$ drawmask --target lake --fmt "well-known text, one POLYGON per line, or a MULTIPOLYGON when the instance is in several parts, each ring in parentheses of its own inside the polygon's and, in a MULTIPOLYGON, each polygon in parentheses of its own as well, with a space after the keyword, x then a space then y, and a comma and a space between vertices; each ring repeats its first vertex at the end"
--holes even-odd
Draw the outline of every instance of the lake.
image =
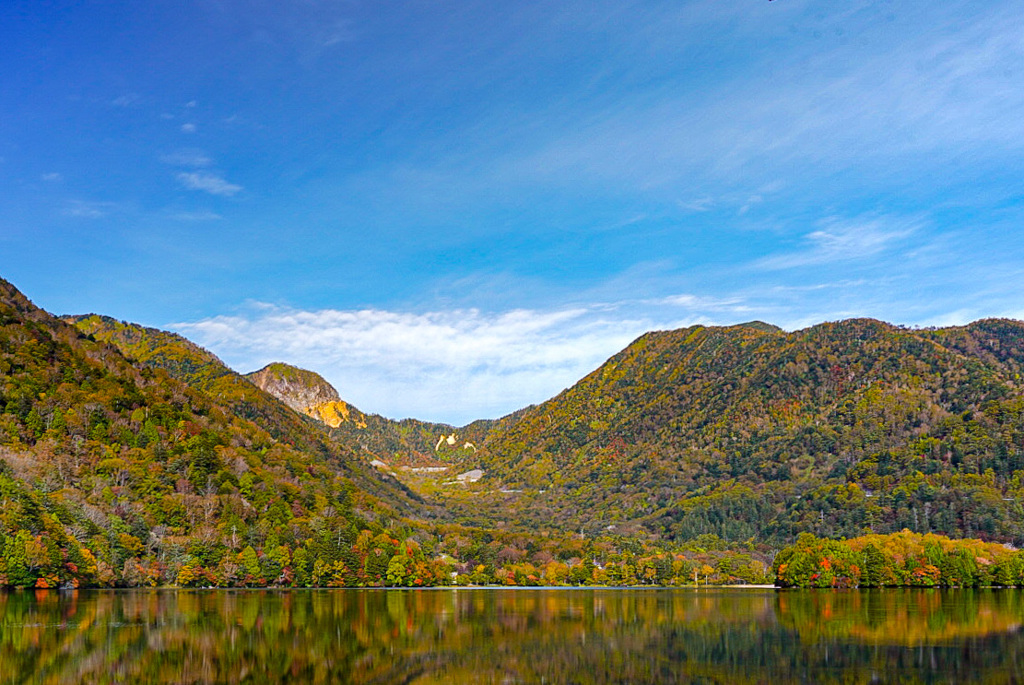
POLYGON ((207 682, 370 683, 913 683, 1024 682, 1024 590, 922 590, 778 591, 762 589, 442 589, 410 590, 214 590, 204 591, 150 590, 0 593, 0 683, 203 683, 207 682))

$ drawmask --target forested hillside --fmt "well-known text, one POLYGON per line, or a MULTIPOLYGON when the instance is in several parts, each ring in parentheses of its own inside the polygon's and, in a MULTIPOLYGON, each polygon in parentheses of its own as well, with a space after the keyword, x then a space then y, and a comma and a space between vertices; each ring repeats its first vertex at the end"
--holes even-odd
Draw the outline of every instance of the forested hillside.
MULTIPOLYGON (((181 336, 93 315, 57 320, 0 280, 0 585, 222 585, 611 584, 764 581, 774 551, 810 532, 820 538, 909 531, 1024 545, 1024 393, 1024 323, 990 319, 959 328, 911 330, 869 320, 842 321, 788 333, 763 323, 648 333, 560 396, 497 421, 481 421, 462 428, 365 414, 347 403, 317 374, 281 364, 262 370, 264 390, 181 336), (307 403, 332 404, 335 421, 308 410, 307 403), (454 473, 482 468, 479 482, 456 481, 454 473), (449 465, 443 473, 411 466, 449 465)), ((857 546, 851 558, 863 563, 866 552, 857 546)))
POLYGON ((165 370, 170 376, 218 398, 246 417, 281 429, 300 442, 320 433, 309 429, 313 422, 302 420, 302 414, 317 419, 317 424, 332 428, 337 438, 334 442, 350 450, 362 445, 375 456, 396 452, 403 455, 431 451, 439 433, 452 430, 450 426, 410 421, 411 430, 405 431, 398 429, 402 422, 394 422, 375 415, 367 415, 341 400, 335 389, 316 373, 281 363, 276 363, 243 376, 230 369, 213 354, 176 334, 96 315, 68 317, 64 319, 93 339, 113 345, 130 359, 150 368, 165 370), (324 406, 325 416, 315 410, 324 406))
POLYGON ((192 569, 213 570, 233 583, 274 582, 291 564, 293 552, 309 562, 335 563, 350 551, 360 530, 384 531, 398 516, 424 514, 415 496, 369 467, 355 450, 342 447, 306 426, 304 420, 220 364, 211 355, 174 337, 164 346, 153 336, 134 351, 146 362, 136 366, 118 350, 39 310, 7 282, 0 281, 0 516, 0 584, 30 584, 187 582, 192 569))
POLYGON ((903 329, 873 320, 849 320, 787 333, 763 324, 693 328, 646 334, 566 392, 530 410, 515 424, 493 433, 478 457, 479 466, 508 490, 523 490, 504 507, 521 521, 552 521, 589 530, 640 522, 652 533, 679 540, 712 533, 731 540, 791 541, 799 531, 834 536, 910 529, 1024 544, 1024 399, 1019 382, 1024 359, 1024 323, 1006 320, 985 320, 963 327, 929 330, 903 329))
POLYGON ((393 478, 370 466, 371 453, 328 435, 321 424, 302 416, 223 365, 212 355, 176 335, 93 316, 71 319, 79 329, 38 309, 6 281, 0 281, 0 587, 176 585, 183 586, 314 586, 484 584, 528 585, 582 583, 620 584, 686 582, 734 582, 766 579, 767 556, 744 548, 728 549, 715 539, 670 548, 635 539, 580 537, 551 528, 543 534, 473 528, 445 523, 443 510, 422 500, 393 478))
POLYGON ((334 442, 346 449, 361 449, 372 458, 384 459, 389 464, 438 464, 457 456, 464 442, 482 442, 496 421, 478 421, 463 428, 411 419, 394 420, 375 414, 365 413, 343 400, 335 389, 317 373, 282 363, 275 363, 243 376, 230 369, 213 354, 176 334, 93 314, 68 317, 64 319, 95 340, 112 344, 129 358, 148 367, 164 369, 173 377, 229 403, 238 413, 271 426, 286 427, 293 439, 308 440, 309 424, 295 414, 310 416, 327 428, 334 442), (455 450, 446 443, 437 448, 439 437, 453 434, 460 438, 455 450))
POLYGON ((795 544, 780 551, 774 560, 773 571, 777 585, 785 587, 851 588, 856 587, 955 587, 1024 586, 1024 552, 995 543, 988 543, 975 539, 953 540, 943 535, 903 532, 887 535, 869 535, 843 540, 820 539, 808 533, 801 534, 795 544))

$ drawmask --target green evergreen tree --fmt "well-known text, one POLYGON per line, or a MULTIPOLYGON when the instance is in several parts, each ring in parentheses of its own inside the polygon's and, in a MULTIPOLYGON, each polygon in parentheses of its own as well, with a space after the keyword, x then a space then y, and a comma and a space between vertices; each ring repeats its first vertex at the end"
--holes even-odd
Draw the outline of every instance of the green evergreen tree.
POLYGON ((864 558, 862 571, 860 585, 864 587, 882 587, 884 580, 884 571, 886 563, 885 554, 875 545, 871 543, 864 547, 864 558))

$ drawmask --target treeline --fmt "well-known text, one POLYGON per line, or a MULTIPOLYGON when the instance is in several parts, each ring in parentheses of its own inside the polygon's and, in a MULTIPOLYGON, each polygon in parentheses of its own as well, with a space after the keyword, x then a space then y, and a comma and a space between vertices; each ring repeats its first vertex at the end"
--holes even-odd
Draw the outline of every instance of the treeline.
POLYGON ((955 539, 933 534, 920 534, 904 531, 900 533, 885 535, 867 535, 847 540, 823 539, 808 533, 800 534, 795 545, 785 548, 776 555, 772 568, 776 584, 782 587, 824 588, 937 587, 1024 586, 1024 552, 1004 545, 973 539, 955 539))
POLYGON ((99 517, 96 509, 72 506, 49 494, 32 491, 8 472, 0 459, 0 588, 155 587, 418 587, 456 585, 553 586, 586 585, 611 586, 768 583, 768 556, 761 550, 727 546, 713 535, 672 549, 629 538, 582 539, 574 534, 558 537, 501 532, 450 525, 426 526, 413 522, 363 519, 345 498, 325 503, 310 516, 299 517, 289 510, 260 505, 259 494, 249 491, 261 514, 251 505, 236 512, 221 511, 245 499, 236 493, 199 495, 197 506, 223 515, 180 526, 152 525, 152 519, 123 510, 92 523, 87 516, 99 517))

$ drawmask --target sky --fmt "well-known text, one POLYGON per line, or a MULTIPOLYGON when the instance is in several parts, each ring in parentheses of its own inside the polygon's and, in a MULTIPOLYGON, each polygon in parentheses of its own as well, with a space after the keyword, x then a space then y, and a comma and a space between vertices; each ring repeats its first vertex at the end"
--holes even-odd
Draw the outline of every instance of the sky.
POLYGON ((982 317, 1024 317, 1024 8, 1019 1, 687 0, 657 1, 283 0, 5 1, 0 4, 0 275, 53 314, 95 313, 182 333, 243 373, 278 360, 318 371, 361 411, 461 424, 503 414, 556 395, 647 330, 764 320, 789 330, 860 315, 909 326, 959 325, 982 317))

